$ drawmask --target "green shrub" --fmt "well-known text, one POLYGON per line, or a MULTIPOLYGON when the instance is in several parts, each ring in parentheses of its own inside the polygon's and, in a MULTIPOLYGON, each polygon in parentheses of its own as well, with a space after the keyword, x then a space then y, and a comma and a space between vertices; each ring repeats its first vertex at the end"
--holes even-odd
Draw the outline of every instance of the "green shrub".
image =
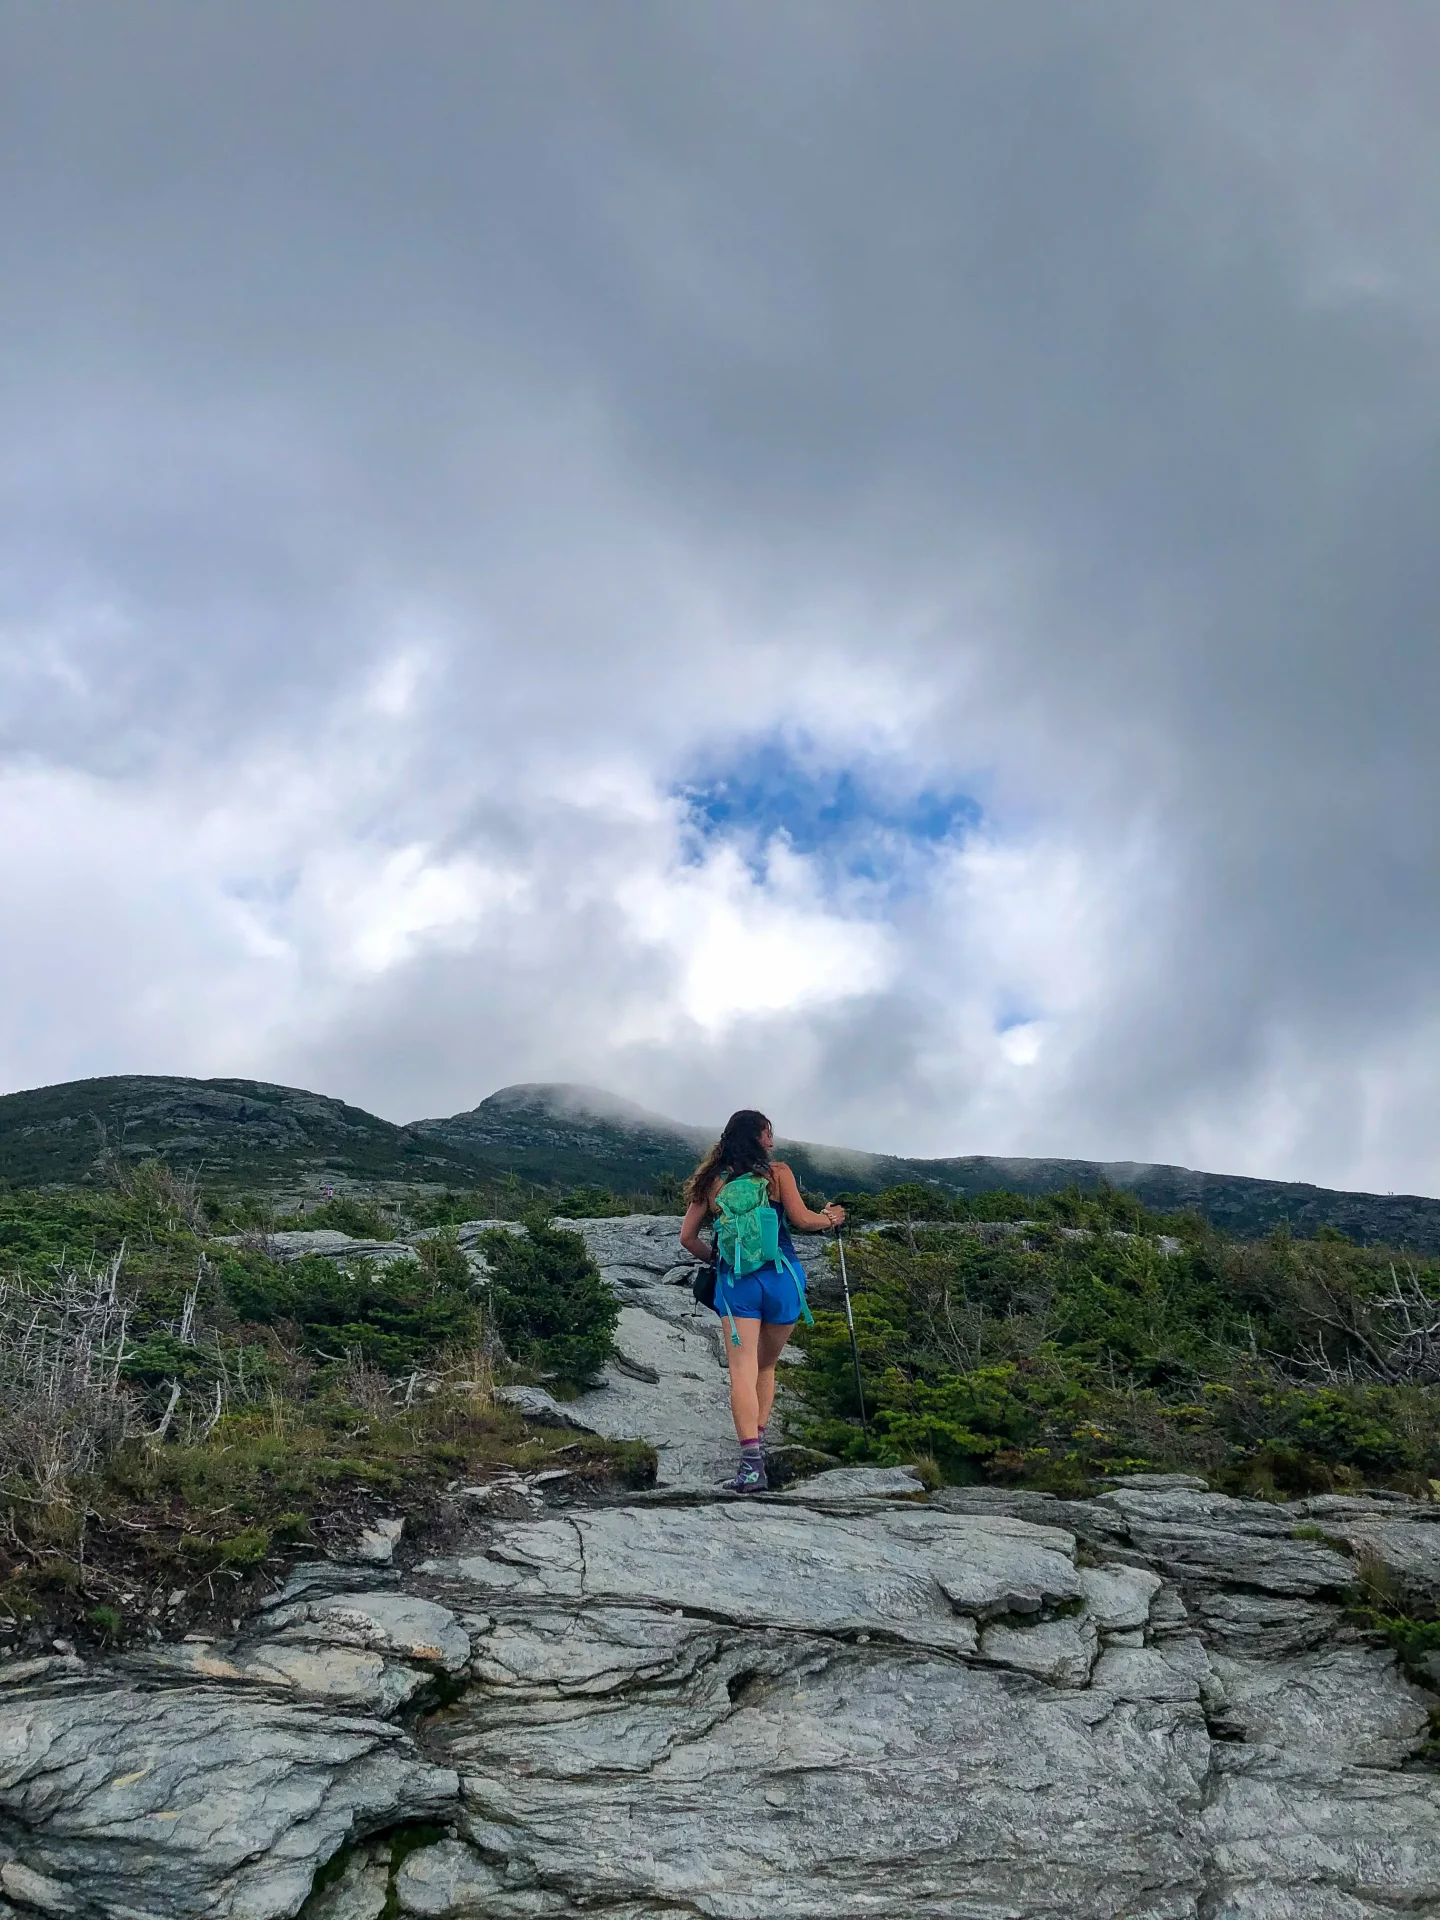
POLYGON ((615 1217, 623 1216, 630 1211, 629 1205, 610 1190, 599 1186, 582 1186, 571 1189, 560 1198, 555 1211, 562 1217, 577 1219, 615 1217))
POLYGON ((1300 1446, 1323 1460, 1348 1463, 1383 1474, 1409 1465, 1418 1469, 1424 1462, 1424 1449, 1416 1449, 1409 1436, 1397 1430, 1394 1392, 1383 1388, 1327 1387, 1309 1391, 1297 1390, 1282 1397, 1282 1414, 1300 1446))
POLYGON ((847 1225, 858 1226, 871 1223, 879 1218, 878 1196, 868 1193, 843 1191, 833 1196, 835 1203, 845 1208, 847 1225))
POLYGON ((468 1290, 469 1268, 453 1243, 425 1243, 424 1257, 400 1259, 382 1267, 365 1260, 339 1263, 312 1254, 285 1266, 256 1257, 225 1259, 219 1279, 236 1320, 255 1326, 291 1325, 300 1331, 302 1350, 319 1360, 342 1360, 354 1353, 390 1376, 406 1372, 431 1360, 440 1349, 472 1343, 481 1335, 480 1311, 468 1290))
POLYGON ((535 1217, 518 1234, 496 1229, 484 1237, 483 1250, 492 1269, 486 1293, 491 1317, 512 1359, 575 1384, 592 1378, 609 1356, 619 1308, 579 1234, 554 1228, 535 1217))
POLYGON ((285 1217, 282 1224, 287 1228, 307 1230, 328 1230, 347 1234, 354 1238, 391 1242, 396 1236, 395 1223, 376 1206, 342 1195, 327 1200, 306 1212, 285 1217))
POLYGON ((949 1218, 951 1209, 950 1198, 940 1190, 918 1182, 912 1182, 889 1188, 878 1195, 876 1203, 876 1217, 883 1220, 898 1221, 909 1220, 923 1222, 949 1218))
POLYGON ((208 1348, 182 1343, 174 1333, 164 1329, 155 1329, 127 1351, 121 1369, 126 1378, 145 1389, 153 1389, 174 1380, 189 1389, 209 1387, 217 1375, 217 1351, 213 1346, 208 1348))
POLYGON ((876 1412, 875 1425, 890 1451, 901 1457, 929 1453, 943 1468, 954 1469, 1030 1443, 1039 1433, 1038 1409, 1030 1401, 1015 1365, 1008 1362, 959 1374, 945 1374, 933 1382, 910 1378, 898 1371, 886 1384, 886 1394, 876 1412))
POLYGON ((1040 1217, 1039 1210, 1043 1203, 1031 1197, 1004 1190, 994 1190, 955 1201, 953 1210, 956 1218, 985 1222, 1009 1222, 1040 1217))
POLYGON ((443 1230, 416 1242, 415 1257, 423 1274, 434 1288, 467 1295, 472 1285, 472 1275, 466 1255, 453 1231, 443 1230))
MULTIPOLYGON (((848 1329, 842 1314, 817 1311, 815 1327, 797 1335, 810 1363, 788 1383, 807 1406, 800 1437, 844 1458, 900 1459, 928 1452, 952 1478, 1017 1478, 1056 1487, 1081 1485, 1101 1474, 1150 1468, 1195 1470, 1238 1492, 1277 1497, 1352 1487, 1376 1479, 1420 1491, 1440 1470, 1440 1390, 1432 1385, 1308 1381, 1299 1360, 1314 1350, 1318 1330, 1349 1313, 1357 1353, 1375 1325, 1364 1318, 1395 1284, 1387 1256, 1333 1242, 1294 1242, 1281 1235, 1260 1246, 1233 1242, 1188 1224, 1180 1251, 1164 1255, 1152 1233, 1093 1227, 1081 1238, 1046 1227, 992 1242, 954 1227, 891 1227, 852 1242, 848 1261, 870 1433, 862 1435, 848 1329)), ((1073 1201, 1125 1216, 1122 1197, 1102 1193, 1073 1201)))
POLYGON ((269 1528, 254 1526, 242 1530, 216 1543, 220 1563, 226 1566, 243 1569, 258 1565, 265 1559, 270 1550, 272 1536, 269 1528))
POLYGON ((420 1195, 408 1201, 406 1211, 413 1228, 446 1227, 489 1218, 516 1218, 537 1204, 538 1189, 514 1175, 501 1175, 491 1182, 466 1190, 445 1189, 420 1195))

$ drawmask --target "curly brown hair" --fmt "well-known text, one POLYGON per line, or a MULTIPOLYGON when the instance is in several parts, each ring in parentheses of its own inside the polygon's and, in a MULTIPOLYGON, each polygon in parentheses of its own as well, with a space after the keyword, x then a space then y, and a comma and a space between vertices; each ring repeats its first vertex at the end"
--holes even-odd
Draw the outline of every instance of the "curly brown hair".
POLYGON ((771 1164, 769 1156, 761 1143, 762 1135, 771 1129, 771 1122, 762 1112, 747 1109, 735 1112, 726 1123, 721 1135, 686 1183, 685 1196, 689 1204, 708 1203, 718 1177, 733 1178, 748 1174, 769 1175, 771 1164))

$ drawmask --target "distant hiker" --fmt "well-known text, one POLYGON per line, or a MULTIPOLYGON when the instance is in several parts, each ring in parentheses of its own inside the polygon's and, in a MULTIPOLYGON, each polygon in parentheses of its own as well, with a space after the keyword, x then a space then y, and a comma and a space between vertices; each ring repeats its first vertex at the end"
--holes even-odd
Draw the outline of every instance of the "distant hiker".
POLYGON ((820 1233, 843 1223, 844 1208, 833 1203, 817 1213, 806 1207, 789 1166, 771 1160, 773 1133, 770 1121, 759 1111, 741 1110, 730 1117, 720 1138, 686 1184, 687 1210, 680 1233, 681 1246, 706 1268, 714 1267, 713 1295, 708 1280, 697 1288, 697 1298, 709 1300, 726 1327, 732 1414, 741 1451, 740 1469, 726 1487, 742 1494, 768 1487, 763 1447, 775 1393, 775 1366, 799 1318, 811 1319, 804 1297, 804 1282, 788 1227, 820 1233), (700 1238, 706 1224, 713 1221, 713 1243, 700 1238))

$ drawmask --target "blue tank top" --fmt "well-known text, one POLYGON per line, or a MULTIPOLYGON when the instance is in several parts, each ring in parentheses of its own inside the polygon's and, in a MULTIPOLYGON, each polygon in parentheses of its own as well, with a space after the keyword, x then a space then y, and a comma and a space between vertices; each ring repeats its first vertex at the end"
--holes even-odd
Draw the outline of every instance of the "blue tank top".
POLYGON ((773 1209, 777 1212, 778 1224, 778 1237, 780 1249, 794 1259, 796 1252, 783 1207, 778 1205, 773 1209))

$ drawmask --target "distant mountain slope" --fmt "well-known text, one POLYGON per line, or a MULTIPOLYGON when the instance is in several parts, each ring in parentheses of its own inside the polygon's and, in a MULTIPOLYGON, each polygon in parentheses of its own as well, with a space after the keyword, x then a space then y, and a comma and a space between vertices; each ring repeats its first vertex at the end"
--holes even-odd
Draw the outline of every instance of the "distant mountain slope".
POLYGON ((158 1155, 178 1167, 204 1166, 207 1177, 266 1185, 310 1173, 364 1180, 474 1182, 479 1170, 471 1157, 342 1102, 306 1091, 243 1079, 198 1080, 163 1076, 112 1076, 0 1096, 0 1179, 17 1184, 71 1183, 92 1175, 104 1143, 129 1158, 158 1155))
MULTIPOLYGON (((157 1154, 179 1168, 203 1164, 208 1179, 263 1188, 335 1176, 351 1181, 469 1185, 502 1172, 563 1186, 598 1184, 623 1192, 653 1192, 661 1175, 686 1176, 714 1137, 714 1130, 679 1123, 594 1088, 561 1084, 517 1085, 500 1090, 468 1112, 402 1127, 322 1094, 249 1080, 116 1075, 0 1096, 0 1179, 14 1184, 71 1183, 95 1177, 103 1143, 131 1158, 157 1154)), ((807 1189, 872 1191, 914 1180, 947 1195, 971 1195, 1000 1187, 1035 1196, 1108 1180, 1159 1212, 1192 1206, 1225 1231, 1252 1238, 1285 1221, 1301 1235, 1328 1223, 1360 1239, 1440 1253, 1440 1198, 1339 1192, 1305 1184, 1220 1175, 1168 1165, 973 1156, 926 1161, 783 1140, 780 1147, 807 1189)))
POLYGON ((566 1185, 599 1184, 619 1191, 648 1192, 660 1175, 687 1176, 716 1135, 713 1131, 676 1122, 597 1088, 560 1083, 514 1085, 495 1092, 474 1109, 451 1117, 413 1122, 411 1130, 532 1180, 566 1185))
MULTIPOLYGON (((1073 1183, 1091 1189, 1103 1181, 1130 1190, 1155 1211, 1195 1208, 1216 1225, 1243 1237, 1255 1237, 1286 1220, 1300 1234, 1329 1223, 1362 1240, 1440 1252, 1440 1198, 1341 1192, 1311 1185, 1208 1173, 1175 1166, 1121 1162, 972 1156, 944 1159, 911 1159, 786 1140, 779 1145, 804 1186, 824 1191, 873 1191, 916 1180, 949 1195, 970 1195, 1002 1187, 1024 1194, 1051 1194, 1073 1183)), ((623 1191, 648 1191, 662 1172, 684 1177, 715 1135, 715 1130, 682 1125, 591 1087, 530 1083, 503 1088, 465 1114, 414 1123, 413 1129, 461 1151, 482 1154, 493 1165, 539 1181, 601 1184, 623 1191)))

